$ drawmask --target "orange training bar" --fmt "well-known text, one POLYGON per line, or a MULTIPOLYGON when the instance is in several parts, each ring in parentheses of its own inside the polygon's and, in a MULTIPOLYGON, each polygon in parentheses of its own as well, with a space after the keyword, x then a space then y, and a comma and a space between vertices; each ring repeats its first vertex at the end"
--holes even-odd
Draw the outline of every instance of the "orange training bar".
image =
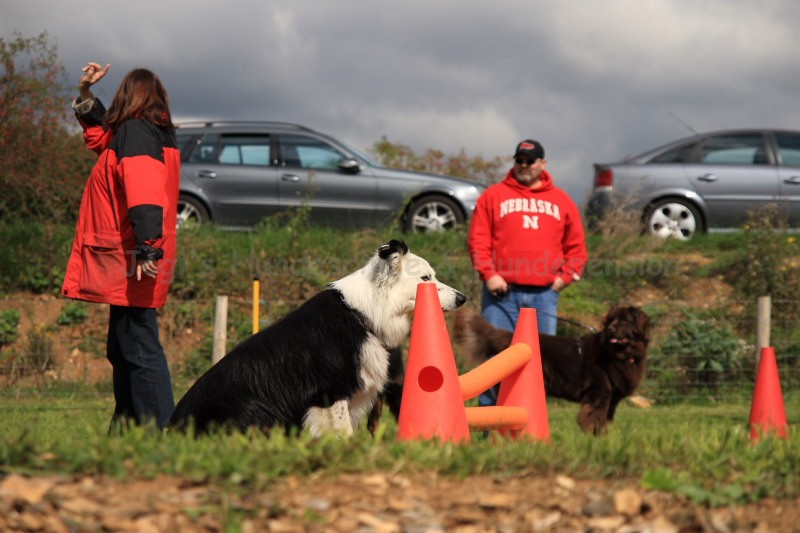
POLYGON ((495 385, 527 363, 533 356, 532 351, 528 344, 518 343, 511 346, 472 370, 458 377, 463 398, 465 401, 473 398, 495 385))
POLYGON ((528 421, 528 413, 526 408, 514 406, 485 406, 481 407, 465 407, 469 429, 484 430, 498 429, 515 430, 519 430, 524 429, 528 421))

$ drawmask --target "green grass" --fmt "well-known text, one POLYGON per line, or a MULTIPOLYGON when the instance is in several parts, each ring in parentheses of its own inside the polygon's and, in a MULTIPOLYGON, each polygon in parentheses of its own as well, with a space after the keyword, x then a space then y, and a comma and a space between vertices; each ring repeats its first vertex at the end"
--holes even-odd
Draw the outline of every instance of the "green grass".
MULTIPOLYGON (((800 496, 800 440, 794 431, 789 441, 768 439, 756 445, 750 444, 748 422, 751 384, 737 384, 739 402, 662 405, 646 411, 623 404, 609 433, 600 439, 580 433, 576 423, 577 405, 558 402, 548 404, 552 444, 493 440, 474 433, 472 443, 460 446, 430 442, 398 443, 396 424, 387 416, 376 438, 361 430, 349 441, 333 436, 314 441, 302 436, 239 434, 196 439, 137 428, 119 437, 106 433, 113 406, 109 382, 94 388, 73 384, 59 384, 56 390, 0 389, 0 472, 105 474, 122 478, 149 477, 162 473, 258 488, 290 474, 302 475, 317 472, 434 471, 453 476, 484 474, 507 476, 561 473, 584 478, 636 478, 646 487, 681 492, 696 501, 713 504, 743 502, 769 496, 784 498, 800 496)), ((175 307, 176 331, 196 322, 211 320, 215 294, 249 296, 253 276, 259 276, 272 317, 280 316, 308 294, 362 266, 380 243, 392 238, 405 238, 413 251, 429 260, 442 281, 457 287, 477 304, 481 284, 471 267, 466 247, 466 229, 431 235, 404 235, 390 227, 346 232, 291 223, 279 226, 268 222, 251 232, 229 232, 206 226, 180 234, 177 268, 169 305, 175 307)), ((639 287, 654 287, 671 299, 682 296, 667 289, 685 285, 686 279, 726 273, 740 263, 748 234, 701 235, 689 242, 656 243, 636 235, 614 243, 594 235, 587 240, 592 262, 583 280, 570 289, 560 308, 568 317, 600 317, 611 304, 623 302, 639 287), (668 270, 672 262, 691 255, 704 257, 706 262, 683 270, 668 270)), ((72 237, 73 228, 4 222, 0 224, 0 242, 7 242, 8 259, 0 267, 0 291, 58 292, 72 237)), ((728 307, 703 309, 704 315, 714 316, 720 325, 737 321, 728 307)), ((784 384, 787 414, 800 413, 800 397, 784 384)), ((666 301, 645 308, 656 321, 671 311, 666 301)), ((648 379, 642 393, 673 385, 648 379)), ((231 309, 232 321, 250 325, 246 313, 231 309)), ((177 376, 176 391, 181 392, 190 376, 177 376)), ((655 339, 652 352, 656 352, 663 339, 655 339)), ((790 426, 800 423, 798 418, 789 418, 790 426)))
MULTIPOLYGON (((765 497, 788 498, 800 496, 800 440, 795 433, 787 440, 769 438, 754 444, 749 441, 749 407, 746 403, 709 406, 684 405, 658 406, 646 411, 623 403, 608 434, 599 438, 581 433, 575 421, 577 405, 553 400, 548 405, 551 443, 499 440, 473 432, 471 443, 458 445, 429 441, 398 442, 396 423, 386 415, 378 435, 372 436, 362 428, 349 440, 330 435, 315 441, 304 435, 285 436, 282 432, 217 435, 195 439, 178 433, 161 434, 152 428, 136 428, 120 436, 108 436, 107 427, 114 400, 109 395, 90 391, 57 398, 20 395, 14 402, 7 391, 1 400, 0 470, 32 474, 57 473, 104 474, 118 478, 152 477, 162 473, 259 489, 288 475, 307 475, 323 470, 329 473, 385 471, 430 472, 459 477, 481 474, 504 476, 564 474, 578 478, 639 479, 646 488, 680 492, 697 501, 714 505, 752 501, 765 497)), ((787 405, 787 412, 797 413, 799 405, 787 405)), ((790 427, 800 421, 790 418, 790 427)))

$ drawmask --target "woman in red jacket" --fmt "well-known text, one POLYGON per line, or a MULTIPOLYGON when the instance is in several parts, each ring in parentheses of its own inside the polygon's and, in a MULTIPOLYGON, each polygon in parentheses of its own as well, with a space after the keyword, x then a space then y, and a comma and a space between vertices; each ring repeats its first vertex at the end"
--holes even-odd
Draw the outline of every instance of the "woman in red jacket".
POLYGON ((179 186, 180 164, 167 93, 156 75, 147 69, 134 69, 125 76, 108 111, 89 88, 104 77, 110 67, 89 62, 79 83, 79 97, 73 104, 87 146, 99 154, 84 191, 73 245, 62 290, 65 297, 111 305, 107 344, 107 357, 113 366, 113 383, 116 405, 111 429, 124 427, 130 422, 141 424, 154 422, 160 429, 166 426, 174 406, 171 377, 165 354, 159 338, 156 310, 165 304, 176 261, 176 215, 179 186))

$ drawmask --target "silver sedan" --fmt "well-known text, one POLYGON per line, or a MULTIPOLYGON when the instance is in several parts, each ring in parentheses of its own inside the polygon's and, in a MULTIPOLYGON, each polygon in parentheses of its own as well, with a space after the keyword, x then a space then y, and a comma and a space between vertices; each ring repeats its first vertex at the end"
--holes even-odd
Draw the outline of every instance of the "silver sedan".
POLYGON ((771 204, 777 204, 792 227, 800 223, 800 131, 772 129, 742 129, 710 132, 679 140, 619 163, 595 164, 594 187, 587 205, 587 215, 590 225, 597 225, 613 209, 633 210, 641 214, 645 230, 654 235, 688 240, 698 233, 730 230, 742 227, 750 211, 771 204))

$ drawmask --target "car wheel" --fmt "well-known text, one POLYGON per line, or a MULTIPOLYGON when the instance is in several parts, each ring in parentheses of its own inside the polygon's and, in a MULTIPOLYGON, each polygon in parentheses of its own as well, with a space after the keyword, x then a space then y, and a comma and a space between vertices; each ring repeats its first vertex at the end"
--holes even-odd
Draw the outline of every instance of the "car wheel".
POLYGON ((664 238, 674 238, 680 240, 689 240, 698 232, 703 232, 701 215, 695 206, 685 200, 675 199, 666 199, 653 204, 648 210, 645 218, 646 230, 652 235, 664 238))
POLYGON ((211 220, 210 219, 209 212, 203 203, 194 197, 187 195, 180 195, 177 207, 177 229, 185 229, 198 226, 211 220))
POLYGON ((450 229, 459 224, 463 224, 465 220, 462 211, 454 201, 442 196, 426 196, 416 200, 408 207, 405 224, 405 231, 412 233, 422 233, 450 229))

